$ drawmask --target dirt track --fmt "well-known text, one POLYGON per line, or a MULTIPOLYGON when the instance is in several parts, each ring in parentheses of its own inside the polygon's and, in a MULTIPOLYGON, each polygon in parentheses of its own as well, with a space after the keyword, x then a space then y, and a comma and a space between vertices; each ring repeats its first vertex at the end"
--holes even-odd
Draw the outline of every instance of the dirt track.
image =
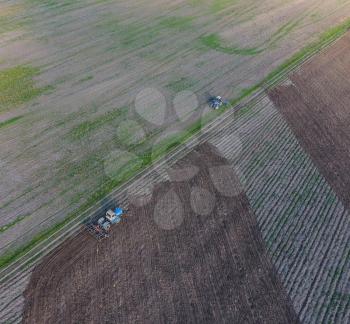
POLYGON ((26 292, 24 323, 167 323, 171 322, 186 323, 192 322, 263 323, 296 323, 297 319, 266 252, 254 216, 250 210, 249 204, 232 171, 228 171, 226 160, 216 154, 211 146, 205 144, 179 162, 171 177, 184 181, 163 182, 155 190, 151 202, 143 207, 132 207, 126 219, 116 227, 111 237, 99 244, 85 233, 67 242, 53 253, 45 258, 35 271, 26 292))
POLYGON ((349 79, 350 67, 349 53, 350 49, 350 32, 323 54, 316 56, 312 61, 290 76, 290 82, 271 91, 269 95, 287 120, 296 136, 303 147, 310 155, 317 166, 348 209, 350 208, 350 178, 349 174, 350 164, 350 130, 349 126, 350 118, 349 106, 350 102, 350 83, 349 79))

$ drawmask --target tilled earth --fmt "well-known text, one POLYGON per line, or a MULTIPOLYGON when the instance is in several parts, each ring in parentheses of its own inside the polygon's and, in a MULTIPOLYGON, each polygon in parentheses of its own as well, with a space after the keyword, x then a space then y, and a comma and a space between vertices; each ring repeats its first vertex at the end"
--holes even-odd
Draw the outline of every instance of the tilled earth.
POLYGON ((266 251, 256 221, 240 183, 225 159, 220 156, 212 146, 207 144, 199 147, 175 165, 170 175, 171 180, 157 185, 150 202, 138 208, 132 204, 128 214, 120 225, 114 227, 110 238, 99 243, 85 232, 68 241, 44 259, 34 272, 25 294, 26 299, 24 323, 170 323, 208 322, 233 323, 297 323, 298 320, 266 251))
POLYGON ((283 114, 300 143, 309 154, 324 176, 347 208, 350 208, 350 200, 349 196, 350 184, 349 170, 350 166, 350 130, 349 126, 350 116, 349 110, 350 98, 350 83, 349 79, 350 63, 349 57, 350 43, 350 34, 348 33, 324 53, 318 56, 289 77, 289 82, 269 92, 270 97, 283 114))

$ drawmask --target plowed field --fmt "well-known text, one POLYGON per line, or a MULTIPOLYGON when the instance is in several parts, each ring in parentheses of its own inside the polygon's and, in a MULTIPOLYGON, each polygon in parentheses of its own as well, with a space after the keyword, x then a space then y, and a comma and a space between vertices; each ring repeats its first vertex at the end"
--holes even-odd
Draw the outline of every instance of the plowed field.
POLYGON ((267 254, 255 218, 240 184, 228 163, 209 145, 202 145, 175 165, 170 175, 173 180, 161 183, 155 188, 151 201, 142 207, 131 206, 129 213, 123 222, 114 228, 111 237, 99 244, 91 237, 84 233, 68 241, 44 259, 34 272, 26 292, 24 323, 171 323, 209 322, 232 323, 294 323, 298 321, 267 254))
POLYGON ((309 155, 348 209, 350 206, 350 178, 349 174, 350 164, 350 85, 349 75, 350 71, 350 35, 349 33, 324 53, 316 57, 297 72, 289 76, 290 82, 271 91, 269 95, 285 117, 300 143, 309 155))

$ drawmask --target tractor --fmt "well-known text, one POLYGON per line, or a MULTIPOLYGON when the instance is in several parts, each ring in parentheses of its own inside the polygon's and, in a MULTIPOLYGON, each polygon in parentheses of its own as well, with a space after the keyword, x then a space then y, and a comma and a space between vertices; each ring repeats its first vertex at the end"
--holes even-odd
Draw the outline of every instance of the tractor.
POLYGON ((87 223, 86 226, 89 233, 91 234, 99 241, 105 238, 109 237, 109 233, 112 225, 119 223, 121 220, 121 218, 125 212, 122 208, 118 207, 117 206, 114 210, 110 209, 106 212, 105 216, 101 217, 96 220, 93 220, 87 223))
POLYGON ((228 105, 228 101, 224 101, 221 96, 211 96, 208 100, 208 102, 209 106, 215 110, 219 109, 220 107, 228 105))

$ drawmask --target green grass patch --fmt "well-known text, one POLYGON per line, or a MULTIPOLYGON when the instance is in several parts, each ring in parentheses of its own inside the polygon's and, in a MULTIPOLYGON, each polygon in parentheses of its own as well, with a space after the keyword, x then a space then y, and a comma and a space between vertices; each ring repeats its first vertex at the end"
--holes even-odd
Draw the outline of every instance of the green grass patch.
MULTIPOLYGON (((105 164, 105 171, 112 180, 112 183, 122 183, 124 179, 128 179, 136 172, 141 169, 144 164, 144 162, 142 158, 138 156, 131 153, 123 153, 118 151, 109 155, 107 160, 105 164)), ((103 198, 101 195, 98 199, 103 198)))
POLYGON ((153 43, 160 33, 160 30, 158 26, 151 27, 139 26, 129 24, 125 26, 120 26, 121 31, 120 38, 121 44, 126 47, 144 47, 153 43))
POLYGON ((123 122, 119 124, 121 125, 118 126, 116 134, 117 134, 117 142, 127 146, 128 147, 138 144, 142 143, 146 138, 147 136, 144 131, 143 129, 136 121, 132 120, 126 120, 123 122))
POLYGON ((91 75, 89 75, 79 80, 79 83, 82 83, 93 79, 94 77, 91 75))
POLYGON ((104 30, 111 35, 114 39, 115 44, 112 44, 112 48, 131 48, 135 49, 144 47, 152 44, 160 33, 159 25, 144 24, 134 23, 122 23, 118 18, 112 17, 97 25, 100 28, 104 30))
POLYGON ((232 54, 244 56, 254 56, 264 51, 264 49, 256 47, 252 48, 240 48, 232 46, 225 46, 222 44, 223 42, 221 38, 216 34, 211 34, 209 35, 200 37, 199 40, 201 44, 202 45, 208 48, 224 53, 228 54, 232 54))
POLYGON ((19 248, 9 252, 0 257, 0 269, 6 266, 12 262, 19 258, 28 252, 38 244, 49 237, 50 236, 55 233, 71 220, 72 219, 68 218, 63 222, 59 223, 47 230, 42 232, 35 236, 33 238, 28 244, 19 248))
MULTIPOLYGON (((125 171, 124 176, 117 180, 109 179, 89 197, 80 209, 68 216, 65 220, 38 234, 28 243, 14 250, 7 253, 0 257, 0 269, 4 268, 28 252, 36 246, 64 227, 70 221, 77 218, 84 211, 95 204, 117 187, 131 178, 138 172, 155 162, 155 159, 162 157, 168 152, 169 147, 176 148, 180 143, 184 143, 192 136, 201 130, 202 126, 215 118, 225 110, 214 111, 206 115, 204 119, 196 122, 185 131, 177 135, 162 142, 154 149, 144 153, 142 157, 143 162, 141 167, 135 163, 134 165, 135 169, 131 168, 125 171)), ((284 72, 298 64, 305 57, 318 51, 331 41, 339 37, 349 30, 350 26, 350 19, 339 26, 333 28, 321 35, 318 41, 306 47, 295 54, 282 65, 270 73, 265 79, 254 86, 243 91, 240 98, 232 100, 234 103, 253 93, 264 84, 271 84, 283 75, 284 72)))
POLYGON ((28 66, 24 66, 20 65, 12 68, 10 68, 0 71, 0 112, 19 105, 31 100, 41 94, 49 88, 40 88, 36 87, 33 78, 40 73, 39 68, 35 68, 28 66))
POLYGON ((190 29, 192 27, 192 23, 193 19, 194 18, 186 16, 188 17, 172 16, 174 17, 169 17, 164 19, 160 21, 160 26, 162 26, 166 28, 174 29, 178 31, 182 31, 190 29))
POLYGON ((10 17, 4 16, 0 16, 0 35, 10 31, 12 31, 16 29, 21 27, 23 25, 18 21, 17 21, 10 17))
POLYGON ((284 38, 297 27, 300 22, 303 18, 303 17, 295 21, 291 21, 287 23, 277 30, 271 37, 268 41, 265 49, 275 47, 278 42, 279 41, 284 38))
POLYGON ((118 47, 130 49, 130 48, 135 49, 146 47, 152 44, 162 37, 166 37, 171 32, 175 34, 176 33, 187 31, 192 28, 193 17, 185 16, 173 16, 166 18, 159 18, 149 22, 140 23, 136 22, 132 23, 124 23, 117 18, 113 17, 98 25, 97 26, 107 31, 115 40, 115 44, 113 44, 112 48, 118 47))
POLYGON ((20 216, 22 217, 18 217, 13 221, 5 225, 0 227, 0 234, 4 232, 17 224, 27 217, 28 216, 20 216))
POLYGON ((183 77, 170 82, 165 87, 174 92, 178 92, 191 89, 194 85, 194 81, 189 79, 190 78, 183 77))
POLYGON ((83 138, 90 134, 97 129, 105 125, 106 124, 110 123, 117 119, 125 116, 128 110, 126 107, 122 107, 124 108, 119 108, 115 110, 98 117, 94 120, 88 121, 83 122, 73 128, 69 133, 69 137, 70 137, 75 140, 78 140, 83 138))
POLYGON ((212 13, 217 13, 231 6, 237 2, 237 0, 213 0, 210 8, 212 13))
POLYGON ((303 18, 298 19, 300 20, 295 21, 291 21, 287 23, 277 30, 268 40, 261 44, 257 46, 248 48, 241 48, 233 46, 226 46, 223 41, 218 34, 212 34, 200 37, 199 40, 201 45, 207 48, 218 51, 223 53, 230 54, 245 56, 254 56, 261 53, 270 48, 275 47, 278 42, 285 37, 292 31, 296 28, 299 23, 303 18))
POLYGON ((17 116, 15 117, 2 122, 0 122, 0 129, 5 127, 10 126, 14 124, 23 118, 23 116, 17 116))

